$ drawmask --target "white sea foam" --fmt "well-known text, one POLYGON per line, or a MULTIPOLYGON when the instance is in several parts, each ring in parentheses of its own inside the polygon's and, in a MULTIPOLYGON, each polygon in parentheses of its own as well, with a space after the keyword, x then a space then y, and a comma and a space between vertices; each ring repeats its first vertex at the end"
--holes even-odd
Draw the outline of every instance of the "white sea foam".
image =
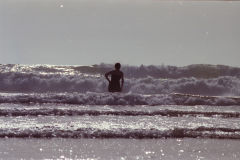
MULTIPOLYGON (((139 67, 129 66, 131 67, 125 67, 125 83, 123 92, 126 93, 151 94, 167 94, 175 92, 182 93, 208 95, 219 95, 240 96, 240 83, 239 70, 235 68, 225 68, 224 74, 213 74, 213 77, 207 78, 203 73, 199 73, 200 78, 195 76, 199 71, 189 71, 192 67, 183 68, 159 67, 155 66, 139 67), (171 78, 171 74, 176 75, 172 72, 180 74, 176 78, 171 78), (236 69, 236 73, 231 73, 236 69), (232 74, 235 76, 230 76, 232 74)), ((3 92, 80 92, 78 93, 95 92, 101 93, 107 91, 107 82, 102 74, 106 71, 111 69, 107 65, 93 66, 60 66, 38 65, 29 66, 27 65, 0 65, 0 91, 3 92)), ((219 71, 222 67, 216 67, 215 71, 219 71)), ((209 66, 205 66, 202 68, 206 68, 209 66)), ((211 75, 208 70, 208 75, 211 75)))
POLYGON ((39 127, 27 129, 20 128, 8 129, 0 129, 0 137, 4 138, 8 137, 9 138, 13 137, 24 138, 52 138, 56 137, 67 138, 133 138, 137 139, 148 138, 186 138, 184 137, 193 138, 221 138, 236 139, 240 139, 240 129, 223 128, 201 127, 191 129, 187 128, 181 128, 165 129, 161 130, 157 129, 133 129, 129 128, 123 129, 115 129, 111 130, 91 128, 79 128, 75 130, 64 129, 60 129, 57 127, 51 127, 47 126, 41 128, 39 127))
MULTIPOLYGON (((112 115, 119 116, 158 116, 156 115, 171 117, 191 116, 194 117, 212 117, 231 118, 240 118, 240 112, 238 111, 194 111, 166 109, 152 110, 126 110, 128 109, 120 110, 105 110, 89 109, 85 110, 77 109, 72 109, 72 107, 68 106, 68 108, 32 108, 28 109, 21 106, 22 107, 14 108, 6 108, 0 109, 0 116, 13 116, 11 117, 18 116, 82 116, 86 115, 91 116, 112 115)), ((124 108, 123 106, 119 107, 120 108, 124 108)))
POLYGON ((99 93, 90 92, 86 93, 29 93, 14 93, 16 94, 8 93, 0 93, 0 103, 53 103, 68 104, 91 105, 214 105, 212 106, 220 105, 224 106, 231 105, 240 105, 240 98, 232 97, 224 97, 202 96, 189 95, 179 94, 158 94, 152 95, 132 94, 104 93, 99 93))
POLYGON ((185 67, 165 66, 127 66, 123 65, 122 69, 125 75, 125 79, 124 88, 122 93, 107 93, 108 84, 103 74, 112 69, 113 65, 104 64, 89 66, 67 66, 45 65, 19 65, 9 64, 0 66, 0 137, 34 137, 38 138, 51 137, 74 138, 135 138, 190 137, 227 138, 236 139, 240 139, 240 132, 239 125, 240 111, 237 109, 240 104, 240 69, 232 67, 217 65, 193 65, 185 67), (212 109, 205 110, 200 108, 207 106, 212 109), (181 105, 186 108, 181 110, 181 105), (176 106, 173 108, 166 106, 176 106), (223 109, 218 109, 221 105, 223 109))

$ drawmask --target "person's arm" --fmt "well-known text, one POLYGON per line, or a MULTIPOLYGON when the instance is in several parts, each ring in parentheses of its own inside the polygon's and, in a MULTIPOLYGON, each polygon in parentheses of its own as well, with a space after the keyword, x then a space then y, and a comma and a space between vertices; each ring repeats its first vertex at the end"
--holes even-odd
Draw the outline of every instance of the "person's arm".
POLYGON ((112 71, 108 72, 105 74, 105 77, 108 81, 110 84, 110 80, 108 76, 110 75, 112 71))
POLYGON ((122 72, 121 83, 121 90, 122 92, 124 81, 124 74, 122 72))

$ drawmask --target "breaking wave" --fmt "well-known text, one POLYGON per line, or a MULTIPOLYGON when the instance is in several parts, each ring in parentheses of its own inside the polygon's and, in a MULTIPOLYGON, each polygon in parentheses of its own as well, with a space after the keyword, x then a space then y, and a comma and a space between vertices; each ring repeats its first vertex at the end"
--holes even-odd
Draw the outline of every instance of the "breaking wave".
POLYGON ((238 107, 240 104, 240 68, 218 65, 192 65, 184 67, 166 66, 129 66, 123 65, 122 70, 125 76, 124 88, 122 93, 107 93, 108 84, 103 74, 112 69, 113 65, 104 64, 89 66, 66 66, 44 65, 22 65, 8 64, 6 65, 0 65, 0 116, 1 123, 0 130, 0 137, 17 137, 22 138, 26 137, 45 138, 57 137, 68 138, 179 138, 189 137, 194 138, 200 137, 205 138, 219 138, 240 139, 240 132, 239 125, 240 113, 238 107), (230 106, 223 109, 219 109, 219 106, 230 106), (194 106, 196 105, 208 105, 206 106, 194 106), (183 111, 180 106, 184 106, 183 111))
MULTIPOLYGON (((194 66, 182 67, 158 66, 139 66, 141 67, 128 66, 122 67, 125 74, 125 84, 123 92, 126 93, 149 94, 163 94, 176 93, 194 94, 218 96, 226 95, 231 96, 240 96, 240 69, 231 67, 223 66, 199 65, 192 65, 194 66)), ((0 92, 22 92, 26 93, 33 92, 41 93, 50 92, 76 92, 80 93, 93 92, 101 93, 107 91, 107 82, 102 73, 111 69, 111 66, 103 64, 102 65, 86 66, 60 66, 38 65, 0 65, 0 92)))
POLYGON ((130 110, 114 111, 86 110, 66 109, 60 109, 56 108, 52 109, 51 108, 41 109, 26 109, 16 108, 14 109, 0 109, 0 116, 80 116, 84 115, 95 116, 105 115, 124 116, 156 116, 156 115, 172 117, 188 116, 199 117, 201 116, 206 117, 211 117, 232 118, 240 118, 240 112, 233 111, 231 112, 222 112, 210 111, 206 112, 202 111, 188 111, 172 110, 164 109, 166 110, 150 111, 136 111, 130 110))
POLYGON ((35 127, 37 128, 25 129, 20 128, 8 129, 0 129, 0 137, 5 137, 30 138, 28 137, 37 138, 51 138, 55 137, 68 138, 133 138, 137 139, 148 138, 183 138, 187 137, 192 138, 217 138, 240 139, 240 129, 223 128, 201 127, 191 129, 187 128, 177 128, 165 130, 151 129, 129 129, 131 128, 109 130, 105 129, 85 128, 79 128, 75 130, 71 130, 54 128, 45 127, 41 128, 35 127))
POLYGON ((79 93, 32 93, 28 94, 16 93, 0 93, 0 103, 29 103, 27 104, 36 103, 53 103, 68 104, 91 105, 210 105, 217 106, 217 105, 221 106, 240 105, 240 97, 228 97, 206 96, 201 96, 185 94, 159 94, 151 95, 133 94, 103 93, 92 93, 90 92, 85 94, 79 93))

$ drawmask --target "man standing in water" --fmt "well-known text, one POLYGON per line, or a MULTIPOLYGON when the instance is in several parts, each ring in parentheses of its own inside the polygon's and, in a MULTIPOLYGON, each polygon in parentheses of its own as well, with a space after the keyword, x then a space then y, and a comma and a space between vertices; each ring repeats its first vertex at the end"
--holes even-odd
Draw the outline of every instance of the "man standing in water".
POLYGON ((115 66, 115 70, 113 70, 105 74, 106 79, 108 80, 109 84, 108 88, 109 92, 121 92, 123 87, 124 81, 124 75, 122 71, 120 71, 121 65, 120 63, 116 63, 115 66), (111 75, 111 81, 108 76, 111 75), (121 80, 121 86, 120 83, 120 78, 121 80))

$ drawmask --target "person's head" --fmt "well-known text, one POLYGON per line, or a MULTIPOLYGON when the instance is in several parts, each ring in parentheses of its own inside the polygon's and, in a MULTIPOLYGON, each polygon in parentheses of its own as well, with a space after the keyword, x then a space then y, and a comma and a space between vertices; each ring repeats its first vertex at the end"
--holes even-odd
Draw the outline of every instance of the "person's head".
POLYGON ((120 63, 116 63, 115 65, 115 69, 118 70, 121 68, 121 64, 120 63))

